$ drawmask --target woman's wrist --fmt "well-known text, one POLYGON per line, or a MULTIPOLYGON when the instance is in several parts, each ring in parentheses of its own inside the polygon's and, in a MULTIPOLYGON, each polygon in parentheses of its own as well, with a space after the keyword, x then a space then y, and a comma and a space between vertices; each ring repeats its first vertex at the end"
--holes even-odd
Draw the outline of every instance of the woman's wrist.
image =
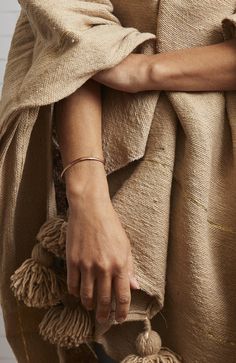
POLYGON ((104 166, 101 162, 89 160, 90 161, 83 161, 76 164, 69 168, 64 175, 65 179, 66 185, 67 198, 70 200, 76 198, 87 197, 88 195, 99 196, 109 195, 109 191, 108 187, 107 178, 104 166))
POLYGON ((146 83, 145 88, 148 90, 161 90, 166 89, 167 84, 169 84, 169 80, 174 77, 174 71, 173 67, 169 67, 168 65, 167 58, 165 54, 157 54, 149 56, 148 65, 149 72, 148 73, 148 80, 146 83))
POLYGON ((129 87, 133 92, 142 91, 156 90, 160 90, 164 89, 167 82, 169 82, 169 79, 174 76, 174 74, 168 65, 168 61, 167 57, 163 54, 148 55, 138 54, 139 61, 137 61, 136 68, 130 69, 130 75, 131 73, 130 81, 131 83, 129 87))

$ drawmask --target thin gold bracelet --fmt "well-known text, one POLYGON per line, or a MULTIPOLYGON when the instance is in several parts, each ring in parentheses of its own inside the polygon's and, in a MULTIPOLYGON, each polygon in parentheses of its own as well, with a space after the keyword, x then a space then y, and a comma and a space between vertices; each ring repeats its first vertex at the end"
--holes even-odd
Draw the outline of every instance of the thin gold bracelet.
POLYGON ((81 157, 74 160, 69 163, 63 170, 60 175, 61 178, 64 182, 64 180, 63 176, 67 169, 68 169, 74 165, 75 164, 82 161, 87 160, 93 160, 98 161, 104 164, 105 164, 105 160, 98 157, 94 157, 84 156, 85 157, 81 157))

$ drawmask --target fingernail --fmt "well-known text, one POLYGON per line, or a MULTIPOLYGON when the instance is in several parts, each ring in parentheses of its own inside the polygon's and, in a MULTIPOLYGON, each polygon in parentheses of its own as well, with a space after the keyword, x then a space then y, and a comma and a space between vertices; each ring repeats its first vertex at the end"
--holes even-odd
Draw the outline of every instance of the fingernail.
POLYGON ((140 289, 140 286, 138 282, 135 277, 131 277, 133 284, 136 289, 140 289))
POLYGON ((120 317, 115 320, 119 323, 121 323, 126 320, 124 317, 120 317))

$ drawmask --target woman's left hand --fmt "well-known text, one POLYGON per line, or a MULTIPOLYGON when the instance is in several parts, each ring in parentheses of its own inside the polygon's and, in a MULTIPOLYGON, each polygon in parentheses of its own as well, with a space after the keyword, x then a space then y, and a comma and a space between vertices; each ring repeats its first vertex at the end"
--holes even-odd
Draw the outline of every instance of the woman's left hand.
POLYGON ((148 89, 148 82, 150 67, 150 56, 142 54, 130 54, 121 62, 117 65, 109 69, 98 72, 95 76, 91 77, 96 81, 109 87, 114 89, 131 93, 134 93, 146 90, 148 89))

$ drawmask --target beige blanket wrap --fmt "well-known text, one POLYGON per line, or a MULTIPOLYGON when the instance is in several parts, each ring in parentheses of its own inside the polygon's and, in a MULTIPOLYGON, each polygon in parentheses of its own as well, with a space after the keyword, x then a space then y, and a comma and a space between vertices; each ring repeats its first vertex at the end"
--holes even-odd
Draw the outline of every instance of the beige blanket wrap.
MULTIPOLYGON (((234 363, 236 359, 236 244, 236 165, 236 96, 235 92, 144 92, 128 94, 103 87, 103 143, 107 174, 113 203, 130 238, 136 273, 142 292, 133 292, 128 322, 120 325, 96 326, 96 339, 103 344, 108 354, 118 361, 134 351, 134 341, 141 328, 140 319, 152 318, 153 326, 161 335, 163 344, 179 354, 185 363, 234 363)), ((133 51, 154 53, 217 43, 235 36, 236 1, 222 0, 196 2, 192 0, 130 1, 21 0, 22 11, 18 20, 12 42, 7 65, 1 102, 0 135, 0 166, 1 300, 8 339, 20 363, 58 362, 55 347, 41 340, 36 329, 44 312, 20 304, 9 289, 9 279, 16 268, 28 257, 35 242, 35 235, 46 219, 56 215, 55 192, 52 180, 51 137, 53 104, 74 91, 97 72, 117 64, 133 51)), ((60 358, 61 362, 77 361, 63 353, 60 358)))

